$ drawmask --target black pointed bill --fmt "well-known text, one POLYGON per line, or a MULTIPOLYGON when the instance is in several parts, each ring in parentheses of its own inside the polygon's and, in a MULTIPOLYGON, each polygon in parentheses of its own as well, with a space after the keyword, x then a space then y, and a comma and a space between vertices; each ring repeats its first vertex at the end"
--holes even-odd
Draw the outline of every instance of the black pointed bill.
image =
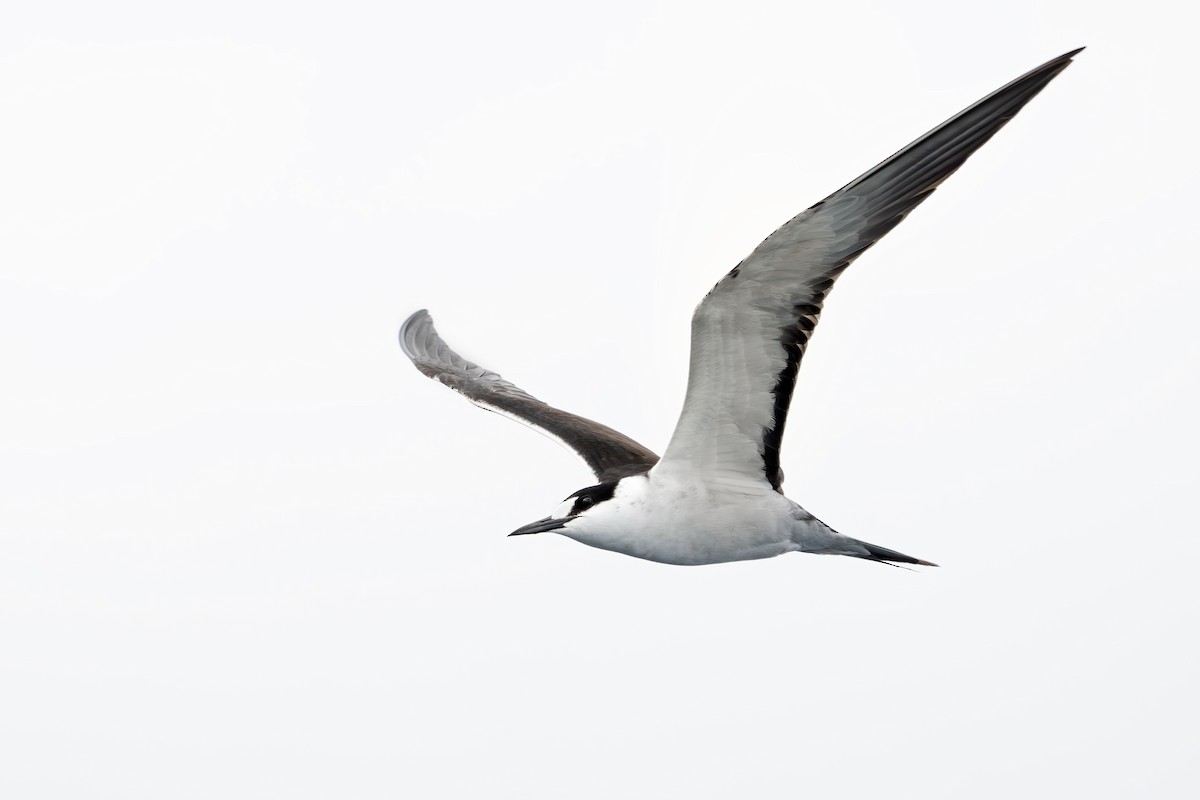
POLYGON ((547 517, 521 527, 508 535, 511 536, 533 534, 551 531, 563 528, 572 517, 559 518, 547 517))

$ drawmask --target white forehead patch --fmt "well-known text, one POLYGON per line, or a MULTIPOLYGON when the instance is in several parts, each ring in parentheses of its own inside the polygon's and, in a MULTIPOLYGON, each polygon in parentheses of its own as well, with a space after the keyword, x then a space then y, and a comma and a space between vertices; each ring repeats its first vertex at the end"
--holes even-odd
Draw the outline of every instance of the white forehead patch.
POLYGON ((572 496, 557 506, 551 516, 556 519, 568 517, 570 514, 578 497, 572 496))

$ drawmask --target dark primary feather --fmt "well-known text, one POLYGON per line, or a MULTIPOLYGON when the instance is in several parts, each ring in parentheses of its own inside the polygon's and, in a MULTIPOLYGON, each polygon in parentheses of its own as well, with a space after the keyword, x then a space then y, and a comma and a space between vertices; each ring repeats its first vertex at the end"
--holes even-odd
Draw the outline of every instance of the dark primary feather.
POLYGON ((782 485, 779 458, 782 437, 800 361, 835 278, 858 256, 899 223, 1070 63, 1081 47, 1037 67, 974 104, 781 227, 714 288, 714 292, 741 272, 756 266, 774 269, 784 266, 789 256, 804 259, 817 259, 816 270, 805 270, 804 281, 794 289, 792 317, 780 330, 780 343, 788 356, 774 388, 774 425, 763 432, 764 474, 777 491, 782 485), (813 249, 813 242, 802 235, 803 227, 828 225, 836 235, 829 247, 813 249))
POLYGON ((468 361, 451 349, 435 330, 431 316, 426 310, 420 310, 406 320, 399 333, 401 347, 420 372, 466 396, 470 401, 482 407, 512 415, 561 441, 579 454, 602 482, 613 481, 626 476, 645 472, 659 460, 656 454, 628 437, 600 423, 551 407, 495 373, 468 361))

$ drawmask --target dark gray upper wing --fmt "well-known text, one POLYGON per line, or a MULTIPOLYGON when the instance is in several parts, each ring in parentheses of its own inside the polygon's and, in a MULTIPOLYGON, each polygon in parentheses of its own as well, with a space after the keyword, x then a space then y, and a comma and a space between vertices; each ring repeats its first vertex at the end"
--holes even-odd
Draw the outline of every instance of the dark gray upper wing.
POLYGON ((550 406, 530 395, 498 374, 470 362, 451 349, 435 330, 431 316, 421 309, 408 318, 400 328, 399 337, 401 348, 422 373, 462 394, 473 404, 516 420, 558 441, 578 453, 603 483, 646 471, 658 461, 657 455, 628 437, 604 425, 550 406))

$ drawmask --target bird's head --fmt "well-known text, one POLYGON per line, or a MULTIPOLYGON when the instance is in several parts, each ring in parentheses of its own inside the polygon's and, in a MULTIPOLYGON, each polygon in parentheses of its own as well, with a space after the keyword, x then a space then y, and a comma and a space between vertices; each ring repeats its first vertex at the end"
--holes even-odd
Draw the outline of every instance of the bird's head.
POLYGON ((611 502, 619 489, 628 479, 617 481, 611 481, 584 488, 567 497, 555 510, 553 514, 517 529, 510 536, 540 533, 553 531, 570 536, 580 533, 609 516, 611 512, 616 512, 616 504, 611 502))

